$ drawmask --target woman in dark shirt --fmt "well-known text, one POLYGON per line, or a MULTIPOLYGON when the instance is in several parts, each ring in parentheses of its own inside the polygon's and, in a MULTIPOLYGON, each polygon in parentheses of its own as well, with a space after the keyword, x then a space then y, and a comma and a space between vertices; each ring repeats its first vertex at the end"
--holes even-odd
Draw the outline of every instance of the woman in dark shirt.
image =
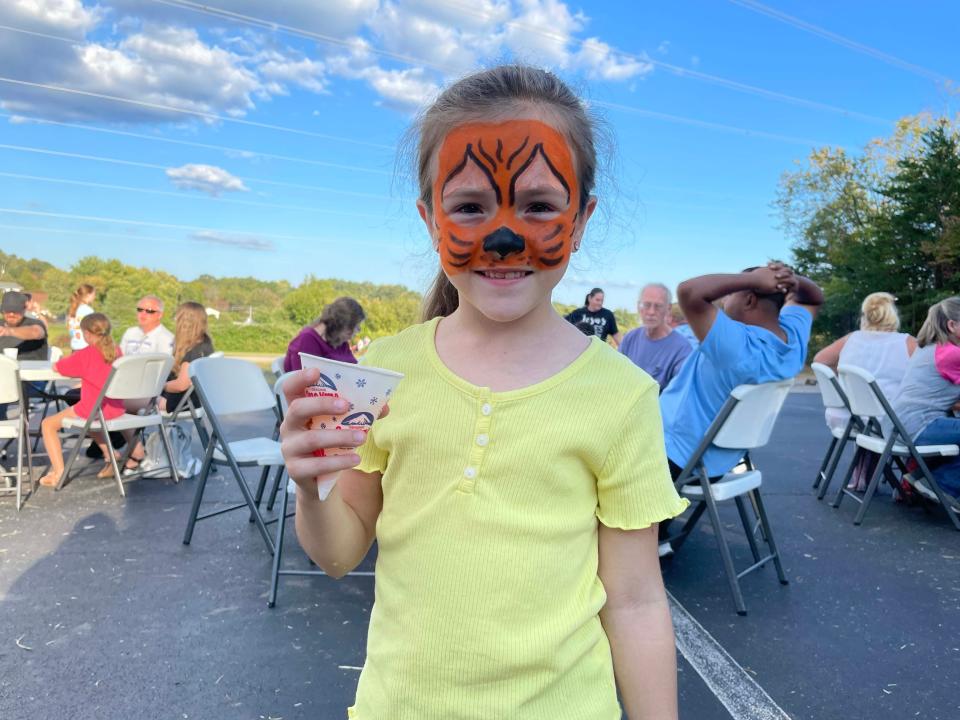
POLYGON ((192 361, 208 356, 214 352, 212 341, 207 332, 207 316, 204 306, 195 302, 184 302, 178 308, 175 316, 174 361, 171 372, 162 394, 162 406, 171 411, 175 408, 191 385, 189 374, 189 366, 192 361))
POLYGON ((358 332, 365 317, 364 311, 357 301, 349 297, 341 297, 326 306, 320 316, 310 325, 302 329, 289 345, 284 361, 284 371, 288 372, 301 369, 300 352, 343 362, 357 363, 350 349, 349 341, 358 332))

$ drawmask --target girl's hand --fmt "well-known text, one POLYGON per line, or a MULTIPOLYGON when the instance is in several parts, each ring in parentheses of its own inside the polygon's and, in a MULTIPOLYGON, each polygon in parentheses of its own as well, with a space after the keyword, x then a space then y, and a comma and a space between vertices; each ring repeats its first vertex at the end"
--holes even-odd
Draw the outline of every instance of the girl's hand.
POLYGON ((289 406, 280 430, 281 449, 289 476, 312 496, 317 495, 316 484, 317 480, 329 478, 344 470, 354 467, 360 462, 359 456, 354 453, 316 457, 313 451, 331 448, 352 448, 361 445, 366 437, 363 432, 352 430, 312 430, 307 428, 312 417, 326 415, 340 415, 348 409, 347 401, 339 398, 323 397, 308 397, 304 395, 306 388, 317 383, 319 379, 319 369, 311 368, 296 373, 288 377, 284 384, 284 390, 289 406))

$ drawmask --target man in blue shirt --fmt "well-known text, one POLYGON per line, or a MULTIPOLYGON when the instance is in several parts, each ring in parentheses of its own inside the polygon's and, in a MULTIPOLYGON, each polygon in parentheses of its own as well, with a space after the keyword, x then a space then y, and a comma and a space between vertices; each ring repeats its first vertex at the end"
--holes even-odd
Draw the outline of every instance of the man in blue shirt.
MULTIPOLYGON (((707 275, 685 281, 678 287, 678 300, 691 328, 702 344, 687 359, 679 373, 660 396, 667 455, 675 479, 700 442, 733 388, 739 385, 778 381, 796 376, 804 366, 812 322, 824 298, 821 289, 807 278, 795 275, 790 268, 779 262, 771 262, 767 266, 748 269, 742 273, 707 275), (714 304, 722 299, 722 310, 714 304)), ((721 476, 739 463, 744 451, 712 447, 703 456, 709 477, 721 476)))

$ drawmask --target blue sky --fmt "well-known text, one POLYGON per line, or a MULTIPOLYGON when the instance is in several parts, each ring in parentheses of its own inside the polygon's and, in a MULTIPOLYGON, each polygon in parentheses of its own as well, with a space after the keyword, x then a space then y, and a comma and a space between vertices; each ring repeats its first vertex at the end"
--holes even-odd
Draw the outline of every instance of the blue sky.
POLYGON ((554 299, 577 304, 594 284, 606 288, 608 306, 633 308, 639 287, 647 281, 678 282, 697 273, 733 271, 790 253, 772 206, 779 177, 819 144, 859 149, 872 138, 890 134, 894 119, 923 111, 954 114, 958 100, 945 83, 960 76, 954 34, 960 22, 960 5, 949 0, 931 0, 908 7, 896 1, 692 0, 677 3, 534 0, 204 0, 6 0, 0 9, 0 249, 66 266, 91 253, 173 272, 185 280, 204 273, 302 281, 305 275, 397 283, 421 290, 437 268, 413 204, 414 191, 396 149, 417 108, 447 81, 479 66, 514 57, 551 67, 572 83, 605 119, 616 138, 608 175, 598 190, 602 209, 554 299))

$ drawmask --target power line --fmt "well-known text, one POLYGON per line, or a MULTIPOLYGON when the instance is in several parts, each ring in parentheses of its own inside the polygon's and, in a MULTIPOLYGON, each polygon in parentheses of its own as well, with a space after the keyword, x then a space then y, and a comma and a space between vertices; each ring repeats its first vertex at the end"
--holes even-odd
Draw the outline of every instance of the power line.
POLYGON ((151 141, 219 151, 225 154, 234 153, 241 155, 252 156, 336 169, 388 176, 394 175, 389 171, 352 165, 342 164, 265 152, 243 148, 234 147, 176 139, 86 125, 4 113, 0 113, 0 117, 15 118, 24 118, 34 123, 52 125, 85 131, 96 132, 151 141))
MULTIPOLYGON (((0 229, 19 230, 37 232, 106 238, 104 237, 132 240, 146 240, 170 243, 185 244, 199 241, 180 238, 170 238, 129 234, 87 231, 63 228, 54 228, 43 226, 0 224, 0 229)), ((351 240, 351 245, 367 245, 384 248, 387 244, 363 240, 351 240)), ((341 241, 310 238, 311 242, 320 242, 334 244, 341 241)), ((268 237, 257 233, 246 233, 258 237, 268 237)))
MULTIPOLYGON (((0 144, 0 150, 7 150, 75 159, 151 169, 165 171, 171 169, 167 166, 124 159, 53 150, 52 149, 8 144, 0 144)), ((336 188, 262 179, 245 176, 234 176, 246 182, 325 192, 378 199, 393 199, 386 196, 343 190, 336 188)))
POLYGON ((668 114, 637 107, 602 101, 592 101, 594 105, 662 120, 724 132, 736 134, 746 137, 757 137, 792 144, 796 144, 809 147, 824 146, 831 144, 809 139, 760 131, 746 128, 668 114))
MULTIPOLYGON (((25 180, 30 181, 69 185, 174 197, 179 199, 198 200, 205 201, 211 198, 186 193, 93 182, 45 176, 38 176, 18 173, 0 172, 0 177, 25 180)), ((274 209, 291 210, 349 217, 355 217, 382 220, 384 216, 361 213, 353 213, 308 206, 267 203, 230 198, 219 197, 216 202, 274 209)))
POLYGON ((901 59, 895 56, 838 34, 816 25, 787 14, 753 0, 728 0, 734 4, 769 17, 858 52, 869 56, 912 73, 939 83, 948 84, 953 83, 952 79, 939 73, 901 59))
POLYGON ((395 150, 395 146, 369 142, 336 136, 295 128, 237 118, 201 111, 121 97, 49 84, 32 82, 8 77, 0 76, 0 82, 106 100, 175 113, 185 114, 210 120, 214 120, 311 137, 364 146, 380 149, 395 150))
MULTIPOLYGON (((4 213, 23 216, 46 217, 92 222, 99 222, 134 226, 157 227, 171 229, 217 233, 242 237, 247 236, 254 236, 260 238, 303 241, 312 243, 321 242, 339 244, 343 243, 342 239, 332 240, 309 236, 254 232, 247 230, 228 230, 206 227, 132 220, 120 218, 82 215, 0 207, 0 213, 4 213)), ((382 248, 388 244, 377 244, 382 248)))

